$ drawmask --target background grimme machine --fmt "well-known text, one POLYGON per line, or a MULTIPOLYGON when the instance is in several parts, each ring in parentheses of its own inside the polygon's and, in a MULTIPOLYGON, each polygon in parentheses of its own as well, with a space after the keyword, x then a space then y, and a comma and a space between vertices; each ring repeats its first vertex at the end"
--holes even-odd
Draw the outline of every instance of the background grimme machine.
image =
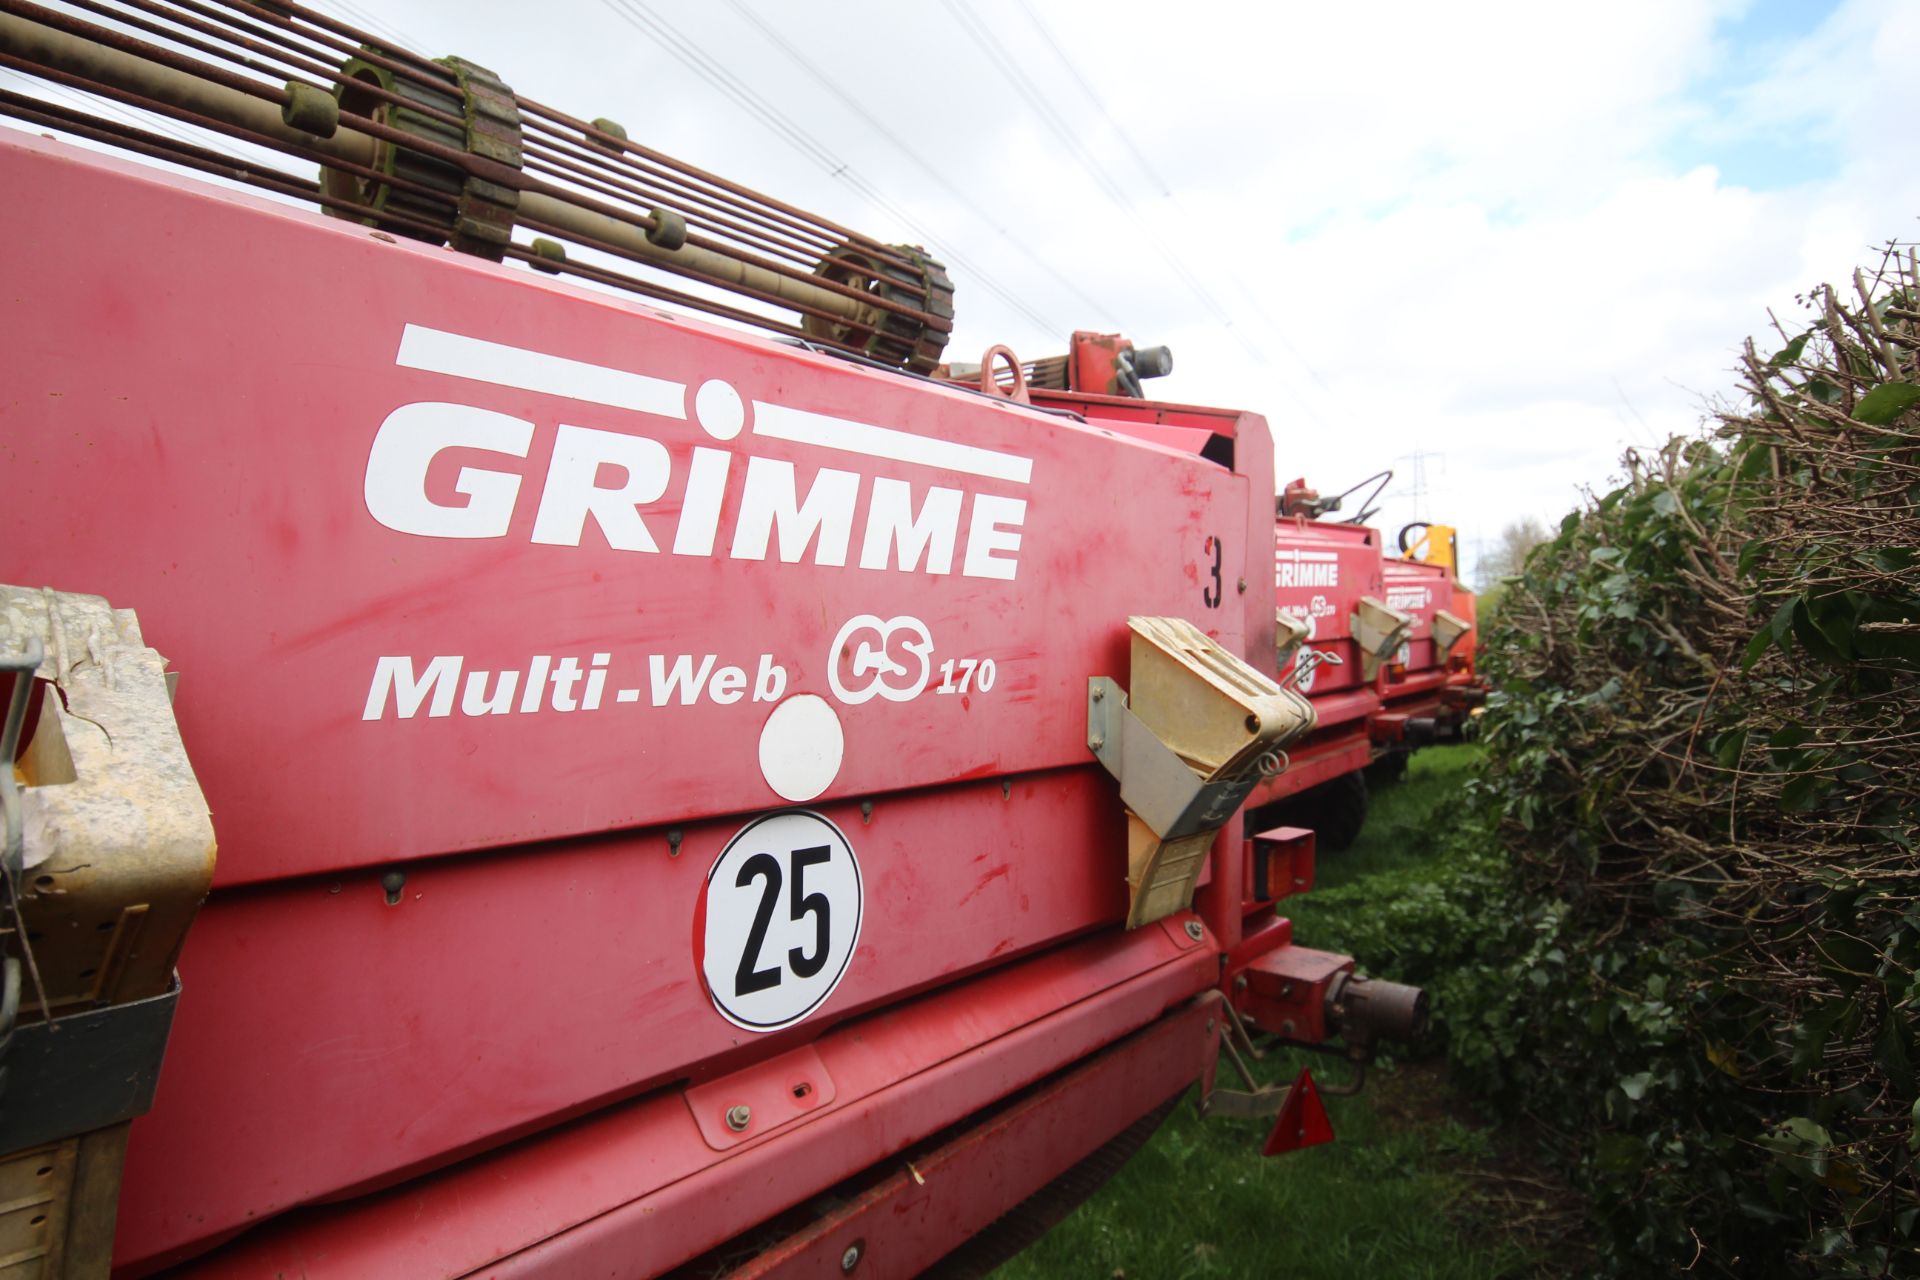
MULTIPOLYGON (((1316 727, 1290 750, 1290 768, 1259 784, 1251 798, 1248 822, 1255 830, 1286 824, 1312 830, 1319 848, 1344 851, 1358 835, 1368 807, 1368 780, 1393 781, 1404 775, 1411 753, 1426 744, 1462 740, 1486 699, 1486 687, 1475 670, 1476 597, 1458 578, 1455 530, 1445 525, 1414 524, 1400 530, 1397 555, 1387 554, 1380 531, 1366 525, 1367 510, 1341 522, 1328 521, 1346 495, 1326 499, 1296 480, 1282 491, 1275 535, 1278 658, 1283 680, 1310 697, 1316 712, 1316 727)), ((1380 473, 1348 491, 1385 483, 1391 473, 1380 473)))
POLYGON ((1273 442, 1257 415, 1139 399, 1168 356, 1093 334, 1031 384, 1010 352, 941 369, 954 292, 940 263, 775 201, 516 93, 485 67, 413 55, 297 5, 135 0, 54 8, 4 0, 0 61, 68 92, 0 92, 5 288, 0 291, 0 685, 5 707, 0 1263, 10 1276, 725 1276, 978 1274, 1026 1242, 1140 1143, 1190 1085, 1212 1112, 1273 1118, 1270 1152, 1330 1137, 1309 1076, 1263 1088, 1245 1064, 1271 1036, 1365 1060, 1380 1037, 1419 1034, 1425 997, 1297 944, 1276 903, 1312 883, 1312 832, 1250 825, 1240 814, 1342 776, 1392 742, 1393 688, 1437 697, 1460 682, 1440 611, 1400 606, 1374 534, 1275 510, 1273 442), (230 154, 72 103, 75 91, 249 143, 230 154), (1303 566, 1329 554, 1343 581, 1289 610, 1303 566))

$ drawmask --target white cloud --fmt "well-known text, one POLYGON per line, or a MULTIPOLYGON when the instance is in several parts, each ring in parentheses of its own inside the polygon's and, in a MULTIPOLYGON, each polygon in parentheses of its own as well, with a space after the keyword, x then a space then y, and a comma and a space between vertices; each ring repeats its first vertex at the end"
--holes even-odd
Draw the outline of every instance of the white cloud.
MULTIPOLYGON (((1727 40, 1725 23, 1747 10, 1741 0, 1676 0, 1579 7, 1521 1, 1477 6, 1040 3, 1042 18, 1112 113, 1100 116, 1011 0, 971 6, 1133 205, 1117 208, 940 5, 862 1, 800 9, 758 2, 754 9, 932 162, 1011 235, 999 234, 905 160, 723 6, 653 5, 958 251, 1061 330, 1116 321, 1141 340, 1174 346, 1178 372, 1157 387, 1167 398, 1256 409, 1275 424, 1279 470, 1334 489, 1423 449, 1430 497, 1421 514, 1459 522, 1469 542, 1526 513, 1557 520, 1584 485, 1605 483, 1623 448, 1696 427, 1704 398, 1729 392, 1737 344, 1816 280, 1845 273, 1885 237, 1909 234, 1920 197, 1894 123, 1915 117, 1920 8, 1893 0, 1853 0, 1804 37, 1771 46, 1727 40), (1757 191, 1731 183, 1680 142, 1768 143, 1770 129, 1811 157, 1821 179, 1757 191), (1165 198, 1113 129, 1119 127, 1176 194, 1165 198), (1204 282, 1211 305, 1184 284, 1155 239, 1204 282)), ((880 235, 897 230, 832 179, 752 125, 601 5, 576 4, 568 30, 621 57, 568 53, 563 94, 583 112, 609 111, 667 150, 880 235)), ((1066 334, 1036 328, 956 267, 961 314, 953 352, 962 359, 999 340, 1028 355, 1061 349, 1066 334)), ((1394 524, 1413 515, 1403 496, 1381 518, 1394 524)))
MULTIPOLYGON (((1768 306, 1791 325, 1794 293, 1846 274, 1889 236, 1912 237, 1920 187, 1904 138, 1920 107, 1920 7, 1902 0, 1847 0, 1805 32, 1735 38, 1748 0, 1663 0, 1582 7, 1542 3, 1186 4, 1029 0, 1112 113, 1102 117, 1029 23, 1022 0, 964 0, 1132 205, 1118 207, 939 3, 748 4, 945 178, 934 181, 721 2, 646 4, 904 210, 955 257, 961 320, 951 354, 965 360, 997 341, 1030 356, 1062 349, 1068 329, 1118 324, 1138 340, 1174 346, 1178 372, 1156 388, 1171 399, 1257 409, 1275 424, 1280 472, 1335 489, 1419 450, 1430 452, 1428 517, 1455 519, 1470 542, 1525 514, 1556 520, 1583 485, 1605 482, 1621 449, 1696 426, 1704 398, 1729 394, 1739 340, 1766 332, 1768 306), (1037 324, 982 285, 983 273, 1046 323, 1037 324), (1205 284, 1206 300, 1166 261, 1169 252, 1205 284)), ((406 0, 379 6, 379 20, 435 53, 456 52, 494 68, 518 89, 581 116, 612 115, 649 145, 876 235, 909 239, 909 232, 690 73, 606 2, 555 0, 532 22, 521 4, 406 0)), ((1390 525, 1413 515, 1403 496, 1380 519, 1390 525)))

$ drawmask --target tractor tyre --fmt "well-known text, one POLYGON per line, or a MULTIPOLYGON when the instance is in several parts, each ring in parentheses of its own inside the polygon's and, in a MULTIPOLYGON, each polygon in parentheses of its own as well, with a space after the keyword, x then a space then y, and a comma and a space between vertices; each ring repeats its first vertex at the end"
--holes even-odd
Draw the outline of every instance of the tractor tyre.
POLYGON ((1342 852, 1350 848, 1357 839, 1365 820, 1368 807, 1368 789, 1363 770, 1356 770, 1296 795, 1252 811, 1247 815, 1246 830, 1252 833, 1283 826, 1306 828, 1314 831, 1316 848, 1321 851, 1342 852))
POLYGON ((1409 770, 1411 751, 1399 750, 1383 755, 1367 767, 1365 771, 1367 784, 1374 789, 1397 783, 1404 779, 1409 770))
POLYGON ((1184 1094, 1176 1094, 1005 1214, 922 1273, 921 1280, 981 1280, 1037 1240, 1102 1187, 1153 1136, 1184 1094))
POLYGON ((1358 838, 1367 817, 1369 794, 1364 771, 1355 770, 1316 788, 1302 798, 1310 801, 1311 825, 1316 834, 1316 847, 1334 852, 1343 852, 1351 848, 1358 838))

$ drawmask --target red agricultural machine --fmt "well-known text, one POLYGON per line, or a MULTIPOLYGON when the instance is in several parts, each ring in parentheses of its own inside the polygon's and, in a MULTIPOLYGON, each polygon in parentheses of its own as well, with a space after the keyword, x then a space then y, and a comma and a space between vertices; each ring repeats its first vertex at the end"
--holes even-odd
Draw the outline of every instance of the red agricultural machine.
POLYGON ((1375 534, 1273 509, 1274 446, 1259 416, 1138 398, 1165 355, 1093 338, 1028 386, 1010 355, 938 379, 953 291, 939 263, 775 201, 515 93, 484 67, 404 52, 298 5, 132 0, 61 10, 4 0, 0 64, 152 114, 158 125, 1 89, 5 252, 0 387, 0 662, 6 670, 4 1085, 0 1090, 0 1264, 9 1276, 737 1276, 977 1274, 1021 1245, 1140 1142, 1191 1084, 1211 1111, 1276 1117, 1270 1152, 1329 1137, 1309 1079, 1263 1089, 1244 1068, 1257 1036, 1366 1054, 1423 1026, 1425 997, 1297 944, 1277 904, 1312 883, 1312 834, 1242 818, 1410 741, 1462 683, 1436 601, 1394 603, 1424 571, 1382 559, 1375 534), (169 118, 253 145, 232 155, 183 138, 169 118), (689 318, 689 309, 759 325, 766 337, 689 318))
MULTIPOLYGON (((1487 693, 1475 670, 1475 596, 1458 578, 1454 531, 1445 525, 1409 525, 1400 531, 1398 555, 1385 554, 1380 532, 1366 525, 1367 511, 1344 523, 1322 519, 1337 512, 1343 495, 1327 500, 1297 480, 1282 490, 1275 540, 1278 621, 1276 640, 1283 679, 1310 697, 1316 709, 1316 727, 1290 750, 1291 767, 1255 790, 1249 822, 1258 827, 1283 823, 1312 828, 1322 849, 1344 850, 1356 839, 1368 810, 1368 777, 1393 780, 1404 773, 1409 755, 1420 746, 1461 739, 1487 693)), ((1384 485, 1389 473, 1382 473, 1349 490, 1384 485)))

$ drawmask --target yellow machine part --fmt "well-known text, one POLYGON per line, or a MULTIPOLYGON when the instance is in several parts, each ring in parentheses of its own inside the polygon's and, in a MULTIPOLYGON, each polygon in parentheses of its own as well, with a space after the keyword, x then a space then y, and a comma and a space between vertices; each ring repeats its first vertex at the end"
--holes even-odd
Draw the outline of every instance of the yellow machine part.
POLYGON ((0 920, 0 958, 19 978, 18 1018, 6 1028, 5 1092, 0 1094, 0 1280, 104 1280, 109 1271, 120 1176, 130 1118, 149 1103, 177 987, 173 968, 191 923, 210 886, 216 853, 211 817, 174 722, 165 658, 146 645, 134 614, 93 596, 0 585, 0 657, 44 655, 25 680, 24 700, 38 703, 37 723, 0 780, 19 822, 0 835, 21 843, 6 853, 17 877, 17 919, 0 920), (99 1067, 87 1046, 114 1044, 136 1066, 99 1067))
POLYGON ((1439 524, 1429 524, 1420 537, 1407 549, 1407 558, 1446 568, 1451 575, 1458 577, 1458 561, 1457 530, 1454 526, 1439 524))

